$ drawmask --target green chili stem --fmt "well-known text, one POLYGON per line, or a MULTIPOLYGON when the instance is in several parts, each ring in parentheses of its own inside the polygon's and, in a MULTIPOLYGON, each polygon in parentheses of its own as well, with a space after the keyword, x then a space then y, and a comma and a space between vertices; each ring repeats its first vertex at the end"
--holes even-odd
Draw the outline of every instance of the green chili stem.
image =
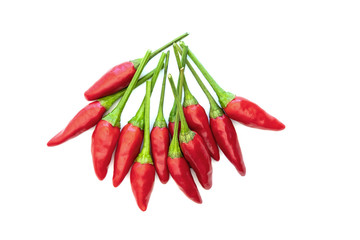
POLYGON ((142 152, 145 154, 149 155, 151 154, 150 149, 150 100, 152 85, 150 81, 147 81, 146 84, 145 106, 145 112, 144 117, 145 121, 144 128, 144 140, 142 152))
MULTIPOLYGON (((173 80, 171 73, 170 75, 169 73, 168 78, 174 95, 175 101, 177 105, 178 111, 180 115, 181 125, 181 132, 189 132, 190 130, 187 124, 182 107, 181 108, 181 103, 179 98, 179 94, 177 94, 173 80)), ((180 80, 179 89, 182 89, 182 87, 184 76, 184 68, 181 68, 180 71, 180 80)), ((175 131, 174 129, 174 133, 175 135, 175 131)))
MULTIPOLYGON (((214 108, 214 109, 219 108, 220 108, 213 97, 212 96, 202 81, 199 76, 196 72, 193 67, 188 60, 186 63, 188 67, 192 73, 198 84, 206 96, 210 104, 210 106, 214 108)), ((176 44, 175 43, 176 50, 180 52, 181 55, 182 53, 182 49, 176 44)))
POLYGON ((160 99, 159 107, 158 109, 157 120, 159 117, 159 121, 160 119, 162 120, 164 119, 163 112, 164 99, 165 93, 166 82, 167 72, 169 60, 170 55, 170 51, 167 51, 165 63, 164 73, 162 85, 160 99))
MULTIPOLYGON (((218 97, 220 103, 223 108, 226 107, 229 102, 235 98, 235 95, 222 89, 217 83, 211 76, 200 62, 190 50, 188 50, 188 54, 189 56, 202 73, 213 89, 218 97)), ((182 42, 179 44, 183 47, 185 47, 185 44, 182 42)))
POLYGON ((185 33, 171 41, 158 49, 153 52, 152 53, 149 60, 151 59, 159 53, 161 52, 170 46, 174 43, 178 42, 179 41, 189 35, 189 33, 185 33))
MULTIPOLYGON (((143 129, 144 123, 144 119, 145 101, 145 96, 144 98, 141 105, 136 114, 129 122, 138 127, 142 129, 143 129)), ((164 53, 163 52, 160 58, 154 74, 152 77, 151 82, 151 94, 159 74, 163 64, 164 64, 164 61, 166 54, 164 53)))
POLYGON ((149 59, 151 52, 152 51, 148 50, 142 60, 138 69, 132 79, 123 96, 118 104, 112 112, 103 118, 105 120, 109 122, 114 126, 120 126, 120 120, 121 114, 126 104, 129 97, 130 97, 131 93, 135 87, 136 84, 144 68, 149 60, 149 59))

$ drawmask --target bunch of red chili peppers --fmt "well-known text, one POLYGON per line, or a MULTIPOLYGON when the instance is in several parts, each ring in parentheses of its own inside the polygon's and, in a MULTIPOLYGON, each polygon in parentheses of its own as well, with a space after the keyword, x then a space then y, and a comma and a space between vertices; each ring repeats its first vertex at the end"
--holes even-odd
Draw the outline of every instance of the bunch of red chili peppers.
POLYGON ((115 66, 106 73, 85 92, 85 98, 92 102, 86 106, 69 122, 67 126, 47 143, 48 146, 56 146, 70 139, 95 126, 92 137, 91 150, 95 173, 101 181, 105 178, 114 152, 114 162, 113 183, 114 187, 119 186, 129 171, 132 190, 139 208, 145 212, 153 187, 156 173, 163 184, 167 183, 170 174, 185 196, 200 204, 202 200, 190 169, 193 169, 199 182, 204 189, 210 189, 212 185, 212 169, 211 158, 218 161, 220 157, 219 147, 241 176, 245 175, 246 171, 237 135, 231 119, 235 120, 249 127, 276 131, 285 129, 284 124, 266 112, 256 104, 242 97, 237 96, 222 89, 215 81, 189 48, 182 42, 178 45, 179 41, 189 34, 185 33, 153 52, 147 51, 143 58, 130 61, 115 66), (120 130, 120 124, 121 114, 132 91, 146 81, 146 93, 142 103, 134 117, 120 130), (179 75, 176 88, 172 75, 167 73, 170 52, 162 53, 156 68, 144 76, 140 77, 147 62, 172 44, 179 69, 179 75), (187 84, 184 73, 186 68, 190 71, 206 96, 210 104, 209 119, 204 109, 192 94, 187 84), (152 129, 150 132, 150 97, 160 72, 164 69, 158 112, 152 129), (163 112, 164 96, 167 77, 174 96, 174 102, 167 125, 163 112), (212 96, 187 58, 190 58, 216 93, 220 106, 212 96), (108 114, 104 115, 119 98, 118 104, 108 114))

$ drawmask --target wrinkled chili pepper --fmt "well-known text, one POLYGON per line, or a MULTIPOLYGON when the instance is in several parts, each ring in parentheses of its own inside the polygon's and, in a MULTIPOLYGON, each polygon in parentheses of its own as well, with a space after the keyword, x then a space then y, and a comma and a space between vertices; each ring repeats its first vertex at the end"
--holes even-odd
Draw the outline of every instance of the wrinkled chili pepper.
MULTIPOLYGON (((114 93, 126 87, 127 87, 136 71, 139 66, 141 59, 136 59, 131 61, 125 62, 116 66, 111 69, 106 73, 85 92, 84 95, 87 100, 94 100, 114 93)), ((150 59, 151 59, 159 53, 176 42, 186 37, 189 33, 186 33, 176 38, 162 47, 155 51, 151 54, 150 59)))
POLYGON ((145 121, 144 132, 144 141, 142 150, 136 158, 130 173, 130 178, 132 191, 134 195, 138 206, 142 211, 146 211, 150 197, 151 193, 153 189, 155 177, 155 170, 151 156, 150 145, 150 101, 151 83, 149 80, 146 84, 145 110, 144 117, 145 121))
POLYGON ((151 143, 151 150, 156 172, 160 180, 163 184, 167 183, 169 179, 169 173, 166 162, 169 146, 170 139, 169 138, 169 131, 164 117, 163 110, 165 90, 167 71, 170 53, 169 50, 166 55, 166 59, 165 63, 164 74, 162 85, 160 100, 157 117, 156 118, 150 135, 151 143))
MULTIPOLYGON (((143 141, 144 118, 145 102, 145 97, 139 109, 136 114, 121 131, 117 147, 115 153, 114 162, 113 185, 115 187, 119 186, 129 171, 137 155, 139 154, 142 141, 143 141)), ((151 92, 153 89, 164 61, 166 54, 162 53, 155 72, 151 80, 151 92)))
POLYGON ((202 200, 200 194, 192 176, 188 162, 186 161, 181 152, 178 138, 179 132, 178 130, 179 126, 179 112, 175 116, 175 124, 174 128, 175 130, 174 135, 171 141, 168 153, 167 164, 170 174, 182 192, 190 199, 197 203, 202 203, 202 200))
MULTIPOLYGON (((278 120, 274 117, 267 113, 261 108, 256 104, 244 98, 235 96, 235 95, 222 89, 215 81, 191 51, 189 50, 188 54, 195 64, 197 66, 216 93, 219 99, 219 101, 226 114, 231 118, 249 127, 257 128, 265 130, 272 130, 276 131, 285 129, 285 125, 278 120)), ((181 43, 181 46, 184 47, 184 43, 181 43)))
POLYGON ((237 134, 234 127, 232 122, 218 105, 210 93, 207 89, 194 69, 191 64, 187 60, 187 65, 196 80, 208 99, 210 105, 210 109, 209 113, 210 117, 210 125, 211 129, 216 141, 220 148, 228 159, 235 167, 242 177, 246 174, 246 170, 241 151, 238 139, 237 134))
MULTIPOLYGON (((206 189, 210 189, 212 185, 212 172, 211 159, 205 144, 203 140, 200 135, 195 132, 190 130, 186 122, 185 116, 181 106, 180 100, 177 96, 175 86, 171 74, 168 75, 168 76, 177 105, 177 108, 179 112, 182 126, 181 128, 179 140, 180 140, 180 147, 185 158, 189 163, 192 168, 193 168, 202 187, 206 189)), ((184 68, 181 68, 180 73, 180 83, 179 88, 181 91, 184 77, 184 68)))
MULTIPOLYGON (((124 95, 127 89, 122 90, 109 96, 104 97, 87 105, 81 110, 77 114, 68 124, 65 129, 60 132, 51 139, 47 144, 49 146, 55 146, 63 143, 70 139, 75 137, 94 126, 100 121, 104 113, 112 106, 115 101, 124 95)), ((153 70, 138 80, 138 81, 135 87, 137 87, 142 84, 153 76, 155 70, 153 70)))
POLYGON ((94 168, 96 174, 99 180, 103 180, 107 174, 108 166, 110 162, 120 134, 120 122, 121 114, 129 97, 135 86, 138 80, 138 79, 150 57, 151 51, 148 51, 141 62, 139 67, 137 71, 131 81, 124 95, 119 102, 112 112, 105 116, 97 125, 93 133, 92 138, 91 150, 94 168))
MULTIPOLYGON (((183 109, 185 117, 190 129, 198 133, 203 139, 212 158, 218 161, 220 159, 219 150, 209 125, 209 120, 205 111, 203 107, 199 104, 197 100, 191 93, 188 87, 185 78, 184 80, 184 94, 183 109)), ((181 64, 179 55, 179 51, 182 55, 182 49, 174 43, 173 45, 175 54, 179 69, 182 67, 184 68, 186 60, 183 61, 183 66, 181 64)), ((187 52, 187 48, 185 47, 183 52, 187 52)))

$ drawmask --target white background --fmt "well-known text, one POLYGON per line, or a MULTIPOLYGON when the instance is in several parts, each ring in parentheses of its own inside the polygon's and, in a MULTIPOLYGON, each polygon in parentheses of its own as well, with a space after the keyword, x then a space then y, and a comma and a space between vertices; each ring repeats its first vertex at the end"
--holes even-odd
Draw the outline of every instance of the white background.
MULTIPOLYGON (((2 100, 0 126, 1 153, 0 168, 0 239, 209 239, 360 239, 360 200, 359 107, 360 47, 360 10, 358 1, 223 1, 213 1, 0 1, 0 95, 2 100), (286 124, 286 130, 279 132, 264 131, 248 128, 234 122, 238 134, 247 168, 247 176, 241 177, 222 154, 220 162, 213 162, 213 188, 207 192, 199 187, 203 200, 203 205, 195 204, 186 198, 172 180, 164 186, 156 179, 148 209, 145 213, 138 209, 131 191, 129 176, 116 190, 112 185, 112 169, 104 181, 98 181, 93 171, 90 149, 92 129, 60 146, 49 148, 45 144, 87 103, 83 96, 84 91, 110 68, 122 62, 143 56, 147 49, 153 50, 184 32, 191 34, 184 40, 223 88, 254 101, 286 124)), ((134 91, 122 116, 122 126, 135 114, 144 93, 144 86, 134 91)), ((208 112, 208 102, 188 72, 188 79, 192 92, 208 112)), ((159 97, 160 79, 153 94, 151 116, 154 121, 159 97)), ((165 114, 169 113, 172 103, 172 95, 167 84, 165 114)), ((169 72, 177 78, 176 64, 172 54, 169 72)), ((145 71, 151 70, 156 64, 158 58, 154 58, 145 71)))

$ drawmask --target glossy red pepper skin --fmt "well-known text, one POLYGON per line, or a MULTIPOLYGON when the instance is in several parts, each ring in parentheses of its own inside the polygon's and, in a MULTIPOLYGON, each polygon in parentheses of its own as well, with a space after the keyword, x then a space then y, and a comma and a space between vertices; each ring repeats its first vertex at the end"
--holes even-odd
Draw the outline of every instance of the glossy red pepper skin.
POLYGON ((169 144, 170 142, 169 131, 167 127, 162 127, 162 128, 155 126, 152 130, 150 135, 151 143, 151 150, 152 156, 157 174, 160 180, 163 184, 167 183, 169 179, 169 173, 168 168, 166 162, 168 156, 169 144))
POLYGON ((84 93, 85 98, 88 100, 95 100, 100 98, 117 92, 127 87, 129 84, 136 71, 136 69, 131 61, 127 61, 114 67, 107 72, 84 93))
POLYGON ((93 164, 96 175, 99 180, 103 180, 107 173, 108 168, 120 134, 120 128, 112 125, 112 124, 105 120, 101 120, 96 126, 92 136, 91 152, 92 154, 93 164))
POLYGON ((94 126, 100 121, 103 115, 106 111, 105 107, 101 105, 99 101, 94 101, 86 106, 78 112, 76 116, 69 122, 65 129, 60 132, 50 140, 47 144, 47 146, 55 146, 61 144, 70 139, 75 137, 94 126))
POLYGON ((138 162, 135 162, 132 167, 131 170, 130 175, 131 187, 136 200, 138 206, 142 211, 146 211, 149 200, 153 189, 155 177, 155 169, 153 165, 151 164, 142 164, 138 162))
POLYGON ((200 194, 192 176, 189 165, 183 157, 178 158, 174 158, 168 157, 167 159, 167 163, 169 171, 172 177, 182 192, 189 198, 193 201, 200 204, 202 201, 200 194))
POLYGON ((240 175, 245 176, 246 170, 243 159, 238 139, 236 131, 230 119, 224 114, 216 118, 210 118, 210 125, 214 136, 220 148, 229 160, 236 168, 240 175))
POLYGON ((180 147, 185 158, 189 163, 194 170, 200 183, 204 189, 210 189, 212 185, 212 170, 211 159, 205 144, 203 140, 200 135, 195 132, 195 134, 192 140, 186 143, 181 141, 180 137, 180 147))
POLYGON ((195 104, 197 105, 190 105, 186 107, 183 107, 184 113, 187 123, 191 130, 195 131, 196 132, 202 137, 212 158, 218 161, 220 159, 219 150, 211 130, 209 125, 209 121, 206 113, 204 109, 200 104, 195 104))
MULTIPOLYGON (((175 123, 173 122, 169 122, 168 127, 169 127, 169 131, 172 138, 174 131, 174 127, 175 123)), ((181 126, 181 121, 179 121, 179 132, 180 134, 181 126)))
POLYGON ((277 131, 285 129, 285 125, 275 118, 266 112, 256 104, 244 98, 236 96, 233 100, 228 103, 224 109, 225 113, 231 118, 249 127, 257 128, 267 130, 272 130, 277 131))
POLYGON ((135 159, 139 153, 143 141, 144 133, 140 128, 135 126, 128 122, 121 131, 119 136, 118 145, 115 152, 114 165, 113 182, 113 186, 115 187, 119 186, 129 171, 135 159))

